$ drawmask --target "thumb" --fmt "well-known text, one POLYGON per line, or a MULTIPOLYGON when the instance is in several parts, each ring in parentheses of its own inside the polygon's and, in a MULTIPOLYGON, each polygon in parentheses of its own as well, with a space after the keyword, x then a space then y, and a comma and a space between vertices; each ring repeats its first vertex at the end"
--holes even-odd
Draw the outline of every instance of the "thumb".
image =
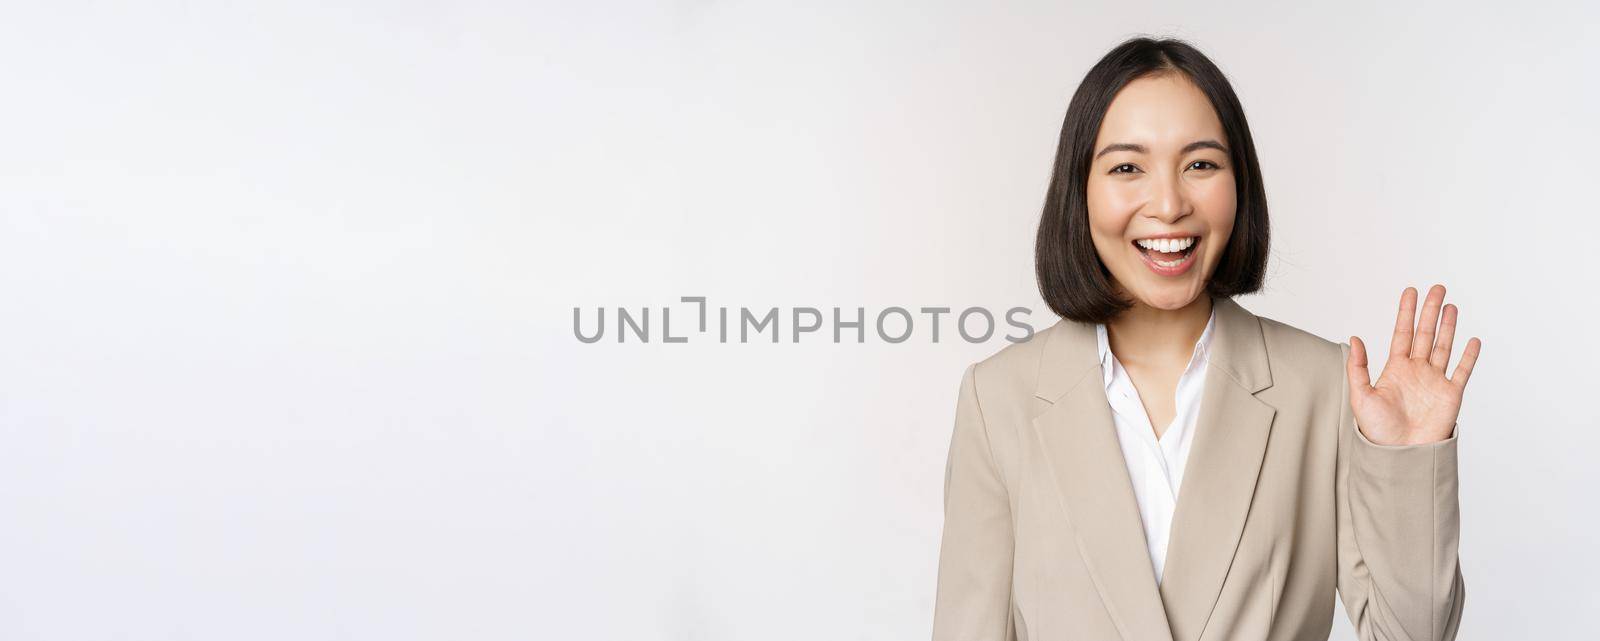
POLYGON ((1347 361, 1347 373, 1352 393, 1369 390, 1371 386, 1370 375, 1368 368, 1368 356, 1364 344, 1359 337, 1350 336, 1350 350, 1347 361))

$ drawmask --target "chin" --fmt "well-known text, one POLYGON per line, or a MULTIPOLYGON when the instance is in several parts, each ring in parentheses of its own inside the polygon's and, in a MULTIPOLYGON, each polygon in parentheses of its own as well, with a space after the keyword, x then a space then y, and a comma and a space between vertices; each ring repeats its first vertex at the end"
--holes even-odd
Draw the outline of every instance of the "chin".
POLYGON ((1198 298, 1186 289, 1182 291, 1151 292, 1139 297, 1144 304, 1150 307, 1169 311, 1181 309, 1193 303, 1198 298))

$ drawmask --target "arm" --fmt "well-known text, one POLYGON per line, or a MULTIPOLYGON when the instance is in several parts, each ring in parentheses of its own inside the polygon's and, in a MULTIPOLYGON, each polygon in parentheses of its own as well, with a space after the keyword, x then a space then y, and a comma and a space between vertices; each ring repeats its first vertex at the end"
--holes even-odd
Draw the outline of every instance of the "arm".
MULTIPOLYGON (((1448 640, 1456 638, 1464 602, 1464 585, 1458 562, 1459 524, 1456 433, 1439 442, 1395 446, 1374 444, 1358 428, 1351 410, 1349 380, 1345 381, 1340 411, 1335 490, 1338 546, 1338 591, 1361 641, 1393 641, 1448 640)), ((1340 344, 1347 361, 1350 345, 1340 344)))
POLYGON ((965 370, 958 398, 955 423, 947 461, 944 491, 944 521, 938 567, 933 633, 933 641, 1012 641, 1016 638, 1011 615, 1011 594, 1013 551, 1013 526, 1008 492, 997 470, 976 390, 975 364, 965 370))

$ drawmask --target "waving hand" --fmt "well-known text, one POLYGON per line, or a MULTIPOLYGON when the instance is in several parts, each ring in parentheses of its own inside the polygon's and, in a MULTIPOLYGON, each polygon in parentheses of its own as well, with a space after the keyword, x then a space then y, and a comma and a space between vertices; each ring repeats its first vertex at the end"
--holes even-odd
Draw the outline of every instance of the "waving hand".
POLYGON ((1445 290, 1444 285, 1433 285, 1425 302, 1420 324, 1415 324, 1417 293, 1416 288, 1408 287, 1403 292, 1388 359, 1376 384, 1371 383, 1365 346, 1359 337, 1350 336, 1351 347, 1347 364, 1352 410, 1358 427, 1368 440, 1381 445, 1407 445, 1437 442, 1449 438, 1455 427, 1466 385, 1481 350, 1481 341, 1476 337, 1469 339, 1452 374, 1447 379, 1445 369, 1450 359, 1458 312, 1455 305, 1443 305, 1445 290))

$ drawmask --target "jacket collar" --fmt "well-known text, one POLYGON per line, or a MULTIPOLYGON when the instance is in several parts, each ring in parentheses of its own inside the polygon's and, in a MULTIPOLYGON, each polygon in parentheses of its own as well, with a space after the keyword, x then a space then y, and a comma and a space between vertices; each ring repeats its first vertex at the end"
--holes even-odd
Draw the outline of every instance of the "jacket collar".
POLYGON ((1259 318, 1229 298, 1213 298, 1214 328, 1196 431, 1175 511, 1163 581, 1158 586, 1144 538, 1143 526, 1103 386, 1095 325, 1063 320, 1046 331, 1035 395, 1051 405, 1032 420, 1032 426, 1075 537, 1074 544, 1124 641, 1192 641, 1198 639, 1212 611, 1234 555, 1251 501, 1276 410, 1254 396, 1273 383, 1259 318))

